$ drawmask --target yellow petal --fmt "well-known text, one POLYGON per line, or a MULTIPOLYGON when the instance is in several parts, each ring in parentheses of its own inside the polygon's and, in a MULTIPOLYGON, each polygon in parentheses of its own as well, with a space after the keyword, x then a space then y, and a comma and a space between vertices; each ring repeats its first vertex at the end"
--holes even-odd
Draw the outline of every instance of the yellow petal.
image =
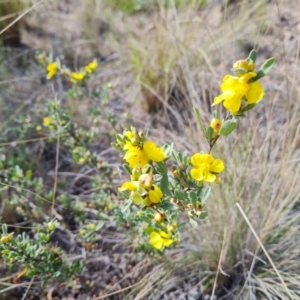
POLYGON ((171 239, 163 239, 163 246, 166 247, 170 246, 173 242, 173 240, 171 239))
POLYGON ((136 192, 132 192, 131 197, 136 205, 138 205, 142 204, 144 199, 143 198, 140 194, 136 192))
POLYGON ((219 173, 223 171, 224 169, 224 164, 222 160, 220 159, 215 159, 211 165, 210 167, 210 171, 212 172, 219 173))
POLYGON ((258 102, 262 99, 264 95, 264 91, 263 87, 259 81, 255 81, 255 82, 249 84, 249 89, 247 93, 246 92, 246 97, 248 104, 256 103, 258 102))
POLYGON ((159 233, 161 237, 168 239, 170 238, 170 235, 167 233, 161 230, 160 229, 159 233))
POLYGON ((150 242, 154 248, 158 249, 156 250, 161 250, 163 247, 163 241, 159 233, 155 231, 153 231, 150 235, 150 242))
POLYGON ((229 111, 233 113, 237 113, 240 109, 242 100, 242 98, 241 94, 237 93, 227 93, 226 98, 223 103, 224 107, 228 109, 229 111))
POLYGON ((118 188, 119 191, 124 191, 126 190, 133 191, 137 190, 137 186, 132 182, 126 182, 122 184, 121 187, 118 188))
POLYGON ((197 167, 201 167, 201 166, 203 163, 203 155, 199 153, 194 154, 191 158, 191 162, 193 166, 197 167))
POLYGON ((143 145, 143 150, 145 154, 149 161, 151 160, 152 161, 158 162, 162 161, 165 157, 164 153, 162 148, 160 148, 153 142, 149 140, 147 140, 143 145))
POLYGON ((204 181, 209 182, 214 182, 216 178, 216 175, 215 175, 208 171, 206 171, 205 170, 204 175, 203 177, 204 181))
POLYGON ((197 168, 192 168, 190 172, 191 175, 193 179, 197 180, 198 181, 202 181, 203 179, 203 169, 197 168))
POLYGON ((161 197, 162 199, 163 194, 159 187, 155 185, 154 186, 153 184, 154 190, 150 190, 148 193, 149 198, 152 203, 157 203, 161 202, 161 197))
POLYGON ((222 102, 225 98, 224 98, 223 94, 220 95, 214 98, 214 101, 213 106, 218 104, 222 102))

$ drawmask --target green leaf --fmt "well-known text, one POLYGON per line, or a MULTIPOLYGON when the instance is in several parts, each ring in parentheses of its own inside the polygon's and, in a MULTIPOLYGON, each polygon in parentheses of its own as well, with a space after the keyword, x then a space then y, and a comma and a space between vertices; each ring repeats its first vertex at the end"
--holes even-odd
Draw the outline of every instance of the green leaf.
POLYGON ((253 49, 253 51, 252 49, 248 56, 247 60, 249 63, 249 59, 251 59, 255 64, 255 62, 257 58, 257 51, 253 49))
POLYGON ((226 136, 230 134, 236 127, 236 122, 231 120, 229 120, 225 121, 222 125, 222 126, 220 130, 220 135, 226 136))
POLYGON ((155 228, 153 227, 147 227, 143 229, 144 232, 150 235, 151 233, 151 232, 155 231, 155 228))
POLYGON ((218 115, 217 111, 213 111, 212 115, 213 115, 214 118, 219 118, 218 115))
POLYGON ((206 136, 205 131, 205 129, 201 120, 201 116, 200 112, 197 108, 193 108, 194 112, 195 112, 197 121, 201 131, 202 131, 203 135, 206 136))
POLYGON ((271 70, 275 64, 276 62, 275 58, 270 58, 262 65, 257 73, 257 75, 250 81, 254 82, 258 80, 268 74, 271 70))
POLYGON ((123 169, 124 167, 125 171, 131 175, 132 171, 131 167, 127 164, 123 164, 123 169))
POLYGON ((189 218, 189 221, 192 227, 195 228, 198 226, 197 220, 196 222, 193 218, 189 218))
POLYGON ((32 170, 27 170, 26 172, 26 176, 27 180, 31 180, 32 178, 32 170))
POLYGON ((163 193, 166 194, 166 193, 169 194, 168 186, 169 184, 168 176, 167 174, 163 174, 162 178, 160 182, 160 187, 163 193))
POLYGON ((152 219, 149 218, 143 215, 141 216, 139 216, 139 218, 148 224, 151 224, 152 223, 152 219))
POLYGON ((266 76, 269 73, 275 64, 276 62, 275 58, 270 58, 261 66, 260 70, 262 70, 266 76))
POLYGON ((249 104, 244 107, 241 112, 243 113, 250 110, 255 107, 257 103, 251 103, 253 104, 249 104))
POLYGON ((214 131, 212 127, 209 126, 206 131, 206 137, 207 141, 211 141, 214 131))
POLYGON ((181 201, 184 201, 182 200, 186 199, 186 195, 185 194, 182 190, 178 189, 175 189, 174 194, 176 198, 177 199, 181 201))
POLYGON ((181 152, 178 152, 178 162, 181 163, 183 162, 183 156, 181 152))
POLYGON ((203 211, 199 214, 198 219, 205 219, 207 216, 208 215, 206 211, 203 211))
POLYGON ((194 209, 197 209, 198 205, 198 199, 197 195, 194 191, 190 191, 188 194, 189 198, 191 201, 193 205, 194 209))
POLYGON ((163 175, 163 174, 167 174, 168 172, 168 170, 164 162, 157 162, 157 165, 160 173, 163 175))
POLYGON ((164 202, 160 204, 158 204, 158 207, 162 208, 163 210, 170 211, 174 211, 178 210, 178 205, 175 204, 170 202, 164 202))
POLYGON ((133 199, 129 199, 125 200, 124 204, 121 209, 121 212, 124 213, 128 210, 133 201, 131 200, 133 199))
POLYGON ((209 186, 204 192, 202 197, 201 200, 201 205, 204 206, 210 194, 211 190, 211 186, 209 186))

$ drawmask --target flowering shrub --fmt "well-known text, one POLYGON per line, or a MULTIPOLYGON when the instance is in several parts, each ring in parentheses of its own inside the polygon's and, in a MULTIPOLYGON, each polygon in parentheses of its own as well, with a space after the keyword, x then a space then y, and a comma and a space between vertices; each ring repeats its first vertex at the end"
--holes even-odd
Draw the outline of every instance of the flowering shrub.
MULTIPOLYGON (((124 167, 130 177, 118 189, 124 203, 121 208, 111 202, 111 194, 106 193, 107 188, 112 189, 111 171, 105 167, 101 158, 90 146, 98 132, 97 123, 106 118, 115 130, 116 119, 104 110, 104 103, 96 91, 88 96, 97 98, 97 106, 89 109, 90 125, 88 129, 81 128, 77 123, 73 122, 70 114, 58 100, 51 101, 47 107, 43 107, 43 126, 30 124, 30 129, 35 128, 37 133, 45 135, 50 142, 59 135, 60 141, 69 150, 74 161, 80 165, 85 165, 100 171, 103 177, 107 172, 107 182, 97 176, 91 176, 93 185, 100 192, 91 194, 89 205, 78 199, 71 201, 67 193, 45 189, 41 178, 36 177, 33 170, 14 161, 9 161, 5 155, 0 155, 0 173, 3 191, 7 191, 15 184, 15 188, 9 192, 10 203, 15 204, 25 217, 35 211, 37 219, 44 218, 44 224, 33 226, 34 237, 30 237, 25 233, 17 235, 10 233, 7 226, 3 224, 0 236, 0 252, 4 261, 13 267, 18 266, 18 278, 24 275, 31 277, 39 277, 44 285, 49 280, 66 280, 80 274, 84 266, 83 262, 79 260, 69 261, 60 247, 52 244, 50 237, 56 232, 65 230, 55 217, 51 219, 41 211, 37 212, 38 201, 45 200, 54 205, 63 205, 77 217, 78 227, 76 238, 87 251, 93 252, 93 244, 98 240, 97 233, 109 218, 103 211, 110 210, 118 222, 131 221, 143 240, 142 245, 144 250, 161 251, 169 247, 175 247, 181 240, 180 234, 186 225, 180 215, 186 215, 191 225, 195 228, 199 221, 207 217, 205 206, 212 188, 209 184, 220 184, 222 172, 226 167, 222 159, 215 157, 212 153, 213 148, 220 136, 227 136, 234 130, 239 119, 261 101, 264 94, 263 85, 258 81, 270 71, 275 62, 273 58, 266 61, 256 73, 255 64, 257 53, 253 50, 247 59, 236 62, 233 67, 234 76, 226 75, 223 79, 221 86, 222 93, 214 99, 213 105, 223 104, 227 111, 224 117, 220 116, 215 111, 208 127, 204 127, 197 109, 195 111, 200 128, 207 141, 208 149, 190 155, 178 152, 170 145, 159 146, 144 133, 138 131, 133 127, 116 136, 116 141, 113 145, 120 153, 125 162, 124 167), (102 216, 97 219, 87 220, 85 211, 102 216), (26 199, 28 190, 32 191, 32 199, 26 199)), ((60 62, 40 56, 39 61, 43 63, 47 73, 46 77, 50 80, 59 73, 74 84, 69 95, 82 93, 81 85, 97 67, 97 62, 93 61, 76 73, 62 66, 60 62)), ((25 124, 31 123, 26 120, 25 124)))
POLYGON ((214 157, 211 152, 216 142, 220 136, 226 136, 233 132, 239 119, 245 116, 245 112, 254 108, 262 99, 264 95, 264 89, 259 80, 269 72, 275 63, 275 58, 269 58, 256 73, 255 71, 256 51, 252 50, 247 59, 238 61, 233 66, 234 75, 225 75, 221 84, 221 94, 214 98, 213 106, 223 103, 227 112, 225 117, 219 117, 216 111, 213 112, 213 117, 208 127, 204 128, 199 111, 195 109, 200 128, 208 143, 208 150, 193 154, 190 158, 187 153, 180 153, 173 149, 173 145, 166 145, 159 147, 142 132, 139 132, 133 127, 116 136, 116 141, 113 145, 121 154, 126 163, 124 167, 130 176, 130 181, 124 183, 118 188, 121 195, 126 199, 122 211, 124 215, 129 214, 131 208, 135 215, 135 221, 142 224, 140 233, 148 237, 148 247, 153 249, 161 250, 179 243, 181 230, 186 226, 184 222, 180 223, 180 215, 186 213, 192 226, 197 226, 198 221, 207 217, 205 205, 211 190, 211 186, 206 184, 214 183, 218 184, 221 182, 220 175, 226 166, 222 159, 214 157), (138 211, 135 206, 139 207, 138 211))
POLYGON ((47 73, 46 78, 49 80, 53 79, 57 74, 59 74, 65 77, 71 82, 75 84, 83 84, 90 74, 94 72, 97 68, 98 67, 98 63, 96 59, 89 63, 78 71, 79 72, 72 71, 68 68, 66 66, 62 65, 59 59, 58 60, 57 58, 55 62, 51 56, 47 57, 44 53, 40 53, 36 58, 40 65, 46 68, 47 73))

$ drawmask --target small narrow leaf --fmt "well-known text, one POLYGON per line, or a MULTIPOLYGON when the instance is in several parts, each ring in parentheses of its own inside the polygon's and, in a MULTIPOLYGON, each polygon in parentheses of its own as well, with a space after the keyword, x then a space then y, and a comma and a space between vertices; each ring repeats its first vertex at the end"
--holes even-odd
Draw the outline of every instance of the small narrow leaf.
POLYGON ((194 111, 196 115, 197 121, 201 131, 202 131, 202 132, 205 137, 206 133, 205 135, 205 129, 201 120, 201 116, 200 112, 197 108, 193 108, 194 111))
POLYGON ((183 201, 186 197, 183 191, 179 189, 176 189, 174 192, 175 196, 178 200, 183 201))
POLYGON ((125 170, 126 171, 131 175, 132 171, 131 167, 129 165, 125 164, 123 164, 123 167, 125 170))
POLYGON ((209 126, 206 131, 206 138, 208 142, 211 141, 214 131, 212 127, 209 126))
POLYGON ((253 78, 252 78, 251 82, 254 82, 260 79, 269 73, 275 64, 276 62, 275 58, 270 58, 262 65, 260 69, 257 73, 257 75, 253 78))
POLYGON ((188 195, 191 202, 192 202, 194 209, 197 209, 198 205, 198 199, 197 195, 194 191, 190 191, 188 195))
POLYGON ((253 49, 253 51, 252 49, 248 56, 247 60, 251 59, 254 63, 255 63, 255 62, 257 58, 257 51, 253 49))
POLYGON ((204 206, 210 194, 211 190, 211 186, 210 186, 204 191, 201 201, 201 205, 204 206))
POLYGON ((231 120, 229 120, 225 121, 222 125, 222 126, 220 130, 220 135, 226 136, 230 134, 236 127, 236 122, 231 120))
POLYGON ((164 162, 157 162, 158 168, 160 173, 163 174, 167 174, 168 170, 164 162))
POLYGON ((27 180, 31 180, 32 178, 32 170, 27 170, 26 173, 26 178, 27 180))
POLYGON ((192 227, 195 228, 198 226, 198 225, 197 221, 193 220, 195 219, 189 218, 189 221, 192 227))
POLYGON ((243 113, 250 110, 255 107, 257 103, 251 103, 253 104, 249 104, 244 107, 241 112, 243 113))
POLYGON ((270 58, 261 66, 260 70, 262 70, 266 76, 269 73, 275 64, 276 62, 275 58, 270 58))
POLYGON ((126 200, 125 200, 124 204, 121 209, 121 212, 124 213, 127 211, 132 203, 132 199, 128 199, 126 200))
POLYGON ((169 194, 168 186, 169 184, 168 176, 167 174, 163 174, 162 178, 160 182, 160 187, 163 193, 165 194, 169 194))
POLYGON ((207 216, 208 215, 206 211, 203 211, 199 214, 198 219, 205 219, 207 216))
POLYGON ((174 204, 170 202, 163 202, 165 203, 158 204, 158 208, 159 207, 166 211, 174 211, 178 210, 178 205, 174 204))

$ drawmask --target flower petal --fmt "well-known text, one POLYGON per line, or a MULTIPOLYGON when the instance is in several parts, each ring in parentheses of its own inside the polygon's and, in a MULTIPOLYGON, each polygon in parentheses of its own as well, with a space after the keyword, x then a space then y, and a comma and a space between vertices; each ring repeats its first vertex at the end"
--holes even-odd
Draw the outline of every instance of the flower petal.
POLYGON ((203 158, 202 154, 198 153, 194 154, 191 158, 191 162, 193 166, 197 167, 201 167, 201 166, 203 163, 203 158))
POLYGON ((204 181, 209 182, 214 182, 216 178, 216 175, 215 175, 208 171, 206 171, 205 170, 204 175, 203 177, 204 181))
POLYGON ((264 95, 264 91, 263 87, 259 81, 255 81, 255 82, 249 84, 249 89, 247 93, 246 92, 246 97, 248 104, 256 103, 258 102, 262 99, 264 95))
POLYGON ((144 142, 143 146, 143 150, 145 154, 149 161, 151 160, 152 161, 158 162, 162 161, 165 157, 164 153, 162 148, 160 148, 153 142, 149 140, 148 140, 144 142))
POLYGON ((219 173, 223 171, 224 169, 224 162, 220 159, 215 159, 211 165, 210 167, 210 171, 215 173, 219 173))
POLYGON ((163 241, 159 233, 155 231, 153 231, 150 235, 150 242, 152 246, 158 250, 161 250, 163 247, 163 241))
POLYGON ((193 179, 195 179, 197 181, 202 181, 203 179, 203 169, 197 168, 192 168, 190 172, 191 175, 193 179))

